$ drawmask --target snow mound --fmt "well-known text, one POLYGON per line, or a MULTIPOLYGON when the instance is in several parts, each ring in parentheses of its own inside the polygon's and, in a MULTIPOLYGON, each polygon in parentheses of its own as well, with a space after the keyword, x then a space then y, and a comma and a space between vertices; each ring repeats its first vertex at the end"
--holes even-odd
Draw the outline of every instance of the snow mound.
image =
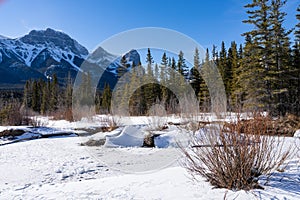
POLYGON ((300 138, 300 129, 298 130, 294 133, 294 137, 300 138))
POLYGON ((107 135, 105 144, 103 145, 106 147, 140 147, 143 145, 144 139, 145 134, 141 128, 141 126, 126 126, 119 135, 107 135))

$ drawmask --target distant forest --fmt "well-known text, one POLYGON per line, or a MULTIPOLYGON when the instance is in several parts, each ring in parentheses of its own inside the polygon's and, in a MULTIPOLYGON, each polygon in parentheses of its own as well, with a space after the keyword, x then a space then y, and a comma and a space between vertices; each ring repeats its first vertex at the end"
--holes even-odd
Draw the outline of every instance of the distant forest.
MULTIPOLYGON (((286 30, 284 26, 286 13, 282 11, 286 0, 253 0, 253 2, 244 6, 249 17, 243 23, 252 25, 252 30, 241 34, 245 39, 244 44, 238 44, 233 40, 228 48, 223 41, 219 49, 213 44, 212 51, 206 50, 205 60, 199 60, 199 50, 195 48, 193 68, 190 70, 185 63, 184 52, 180 51, 177 60, 173 57, 167 57, 165 52, 162 56, 161 63, 154 63, 151 52, 149 48, 146 59, 148 65, 144 68, 140 66, 135 66, 131 69, 133 74, 143 73, 147 79, 155 79, 172 84, 177 84, 179 89, 181 84, 188 83, 192 86, 198 99, 200 111, 205 112, 210 112, 210 95, 202 74, 197 70, 209 62, 213 61, 217 67, 223 80, 227 97, 227 110, 235 112, 252 111, 267 111, 273 116, 282 116, 289 114, 300 115, 300 3, 297 8, 296 18, 298 22, 292 30, 286 30), (181 74, 179 79, 182 83, 174 82, 176 74, 181 74), (293 34, 294 41, 290 39, 293 34)), ((21 119, 15 123, 17 110, 22 115, 29 113, 34 114, 53 115, 72 120, 72 81, 70 77, 64 86, 59 86, 55 76, 50 80, 28 80, 22 92, 12 92, 8 91, 2 92, 0 106, 0 123, 5 124, 20 124, 24 123, 21 119)), ((167 88, 159 84, 141 84, 144 80, 138 76, 132 75, 130 80, 125 83, 126 87, 120 94, 120 105, 125 102, 121 96, 126 94, 127 90, 135 85, 143 85, 129 98, 130 115, 147 115, 150 107, 158 101, 163 103, 168 113, 178 113, 178 102, 174 93, 167 88)), ((97 113, 111 113, 110 106, 113 89, 107 83, 103 91, 96 91, 96 97, 83 97, 79 103, 94 105, 97 113)), ((119 80, 126 71, 128 64, 121 58, 121 68, 117 71, 119 80)), ((92 90, 90 83, 90 75, 86 73, 82 87, 86 90, 92 90)))

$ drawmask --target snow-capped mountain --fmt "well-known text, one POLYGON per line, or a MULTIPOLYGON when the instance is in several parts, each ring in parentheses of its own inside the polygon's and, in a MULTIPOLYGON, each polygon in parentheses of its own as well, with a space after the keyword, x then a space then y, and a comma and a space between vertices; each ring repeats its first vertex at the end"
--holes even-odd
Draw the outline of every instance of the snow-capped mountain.
POLYGON ((101 47, 99 47, 91 53, 89 55, 86 60, 87 61, 83 64, 85 65, 85 70, 89 71, 92 76, 93 81, 94 80, 98 80, 98 78, 100 78, 98 88, 103 89, 105 86, 105 84, 109 84, 111 88, 115 88, 114 87, 118 80, 118 69, 123 67, 121 64, 121 58, 125 56, 126 62, 126 70, 124 71, 130 71, 132 67, 137 66, 140 62, 140 57, 139 53, 135 50, 131 50, 123 55, 117 56, 110 53, 106 51, 101 47), (99 73, 103 74, 101 75, 103 76, 99 77, 99 73))
POLYGON ((90 63, 93 63, 104 69, 106 69, 106 71, 111 73, 117 76, 117 69, 121 67, 121 58, 124 56, 126 59, 128 68, 126 70, 130 70, 132 66, 137 66, 140 62, 140 57, 139 53, 135 50, 133 49, 131 50, 127 53, 121 56, 118 56, 111 54, 103 49, 102 47, 98 47, 95 51, 90 54, 87 59, 90 63))
POLYGON ((40 78, 44 79, 48 76, 55 74, 61 79, 65 77, 70 73, 74 75, 81 68, 79 68, 84 59, 88 56, 88 50, 65 33, 48 28, 48 29, 39 31, 35 30, 24 36, 19 38, 13 39, 2 37, 0 37, 0 66, 1 78, 5 76, 5 80, 0 81, 3 83, 23 83, 30 78, 40 78))
MULTIPOLYGON (((24 84, 29 79, 45 79, 56 74, 62 84, 70 74, 74 79, 79 70, 81 71, 80 66, 86 58, 90 62, 91 62, 106 69, 105 79, 110 83, 116 76, 117 68, 120 67, 120 57, 109 53, 100 47, 90 54, 87 49, 69 36, 62 32, 48 28, 45 30, 33 30, 28 34, 22 37, 13 39, 5 37, 0 35, 0 84, 24 84)), ((140 56, 136 50, 132 50, 125 55, 129 65, 137 65, 140 61, 140 56)))

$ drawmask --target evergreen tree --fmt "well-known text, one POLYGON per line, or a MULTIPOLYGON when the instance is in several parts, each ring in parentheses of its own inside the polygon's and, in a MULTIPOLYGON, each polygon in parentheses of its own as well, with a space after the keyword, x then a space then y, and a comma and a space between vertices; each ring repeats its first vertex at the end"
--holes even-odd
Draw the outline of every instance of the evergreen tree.
POLYGON ((211 65, 209 57, 209 51, 210 50, 206 49, 205 59, 202 64, 199 81, 200 85, 198 96, 199 100, 200 108, 202 111, 206 112, 210 111, 210 99, 208 87, 206 82, 204 81, 211 78, 210 75, 210 70, 211 65))
POLYGON ((168 59, 165 52, 164 52, 161 60, 161 64, 160 73, 159 77, 161 85, 160 89, 161 93, 161 99, 165 100, 165 102, 168 98, 168 91, 166 87, 165 86, 167 82, 168 71, 167 68, 170 67, 170 58, 168 59))
POLYGON ((49 80, 45 83, 44 84, 44 85, 42 89, 42 97, 41 110, 41 114, 45 115, 49 108, 49 100, 50 96, 49 98, 50 90, 50 82, 49 80))
POLYGON ((122 56, 121 59, 120 64, 122 65, 118 67, 117 72, 117 76, 119 80, 127 71, 128 66, 126 57, 124 56, 122 56))
POLYGON ((282 116, 287 112, 287 108, 288 100, 287 98, 289 77, 288 76, 290 68, 290 43, 288 35, 292 32, 290 31, 286 31, 283 25, 284 20, 286 13, 282 11, 282 7, 285 5, 286 1, 278 0, 272 0, 271 4, 270 15, 270 20, 272 25, 271 34, 272 36, 270 42, 271 42, 269 70, 268 76, 271 78, 268 81, 270 84, 271 99, 270 102, 272 106, 271 110, 282 116))
POLYGON ((58 81, 56 74, 54 74, 50 85, 50 93, 51 91, 50 100, 50 104, 49 109, 50 111, 54 111, 58 109, 59 98, 58 95, 59 94, 58 81))
POLYGON ((23 104, 25 107, 26 108, 32 108, 32 82, 31 80, 27 80, 24 87, 24 93, 23 104))
POLYGON ((216 64, 218 64, 218 59, 219 61, 218 57, 219 59, 218 54, 218 53, 216 49, 218 48, 214 45, 213 44, 212 51, 212 60, 215 61, 216 64))
POLYGON ((111 101, 112 94, 109 84, 105 84, 104 90, 103 91, 101 105, 101 109, 105 114, 110 113, 110 109, 111 101))
POLYGON ((200 73, 200 63, 199 52, 198 48, 195 48, 194 59, 194 65, 192 69, 191 70, 190 82, 192 87, 194 90, 196 95, 198 95, 200 91, 200 78, 201 80, 200 73))
POLYGON ((245 58, 243 64, 243 78, 244 84, 243 88, 246 92, 247 105, 255 109, 264 109, 269 111, 273 110, 272 105, 273 94, 270 74, 273 74, 273 70, 275 70, 271 68, 272 57, 271 59, 272 49, 271 39, 272 37, 272 22, 270 18, 270 12, 271 8, 268 4, 269 0, 253 0, 252 3, 246 5, 246 6, 249 19, 242 22, 246 23, 251 24, 255 27, 250 31, 242 34, 247 37, 245 48, 244 50, 245 54, 245 58), (246 82, 245 77, 249 78, 246 82))
POLYGON ((72 96, 73 90, 72 85, 72 81, 70 73, 68 75, 66 88, 65 91, 65 106, 67 109, 71 109, 72 107, 72 96))
POLYGON ((32 89, 32 110, 36 112, 40 112, 40 101, 39 94, 40 96, 39 90, 39 86, 37 81, 36 80, 33 82, 32 89))
POLYGON ((290 72, 290 78, 291 76, 289 83, 290 87, 289 88, 289 102, 290 106, 289 108, 290 112, 297 115, 298 116, 300 116, 300 98, 299 100, 300 92, 300 42, 295 42, 295 45, 293 46, 292 55, 291 53, 292 59, 292 64, 290 72))
POLYGON ((228 99, 230 99, 230 102, 232 107, 236 107, 239 102, 240 102, 237 96, 236 90, 237 91, 241 90, 238 84, 238 79, 239 73, 238 75, 239 65, 239 57, 237 48, 237 44, 235 42, 231 42, 231 46, 228 50, 227 68, 231 70, 229 76, 230 80, 229 81, 229 86, 230 96, 228 96, 228 99))
POLYGON ((184 55, 184 54, 181 50, 178 55, 177 68, 178 72, 182 75, 183 75, 186 80, 187 80, 188 75, 188 71, 189 71, 187 66, 185 62, 184 55))
MULTIPOLYGON (((231 90, 232 72, 232 67, 230 61, 227 60, 227 53, 224 41, 222 41, 221 48, 219 55, 218 64, 218 69, 220 73, 225 86, 226 93, 227 97, 227 99, 230 99, 231 95, 231 90)), ((231 50, 230 48, 229 53, 232 54, 232 49, 231 50)), ((228 55, 231 56, 233 55, 228 55)))
POLYGON ((300 42, 300 5, 299 3, 297 10, 298 13, 296 15, 296 19, 298 20, 298 24, 297 22, 295 29, 295 33, 296 41, 299 42, 300 42))
MULTIPOLYGON (((154 102, 155 98, 156 100, 155 87, 156 87, 155 84, 151 83, 144 85, 145 92, 144 90, 144 93, 146 101, 147 109, 151 107, 154 102)), ((150 49, 148 48, 147 54, 146 57, 147 66, 145 80, 143 81, 148 82, 153 82, 154 80, 154 75, 152 66, 154 62, 153 57, 152 57, 150 49)))

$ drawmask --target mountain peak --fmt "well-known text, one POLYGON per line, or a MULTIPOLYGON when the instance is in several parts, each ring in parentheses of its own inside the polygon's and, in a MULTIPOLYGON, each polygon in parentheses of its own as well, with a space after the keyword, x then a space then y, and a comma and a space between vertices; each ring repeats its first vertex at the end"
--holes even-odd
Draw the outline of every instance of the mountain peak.
POLYGON ((47 30, 33 30, 29 32, 30 33, 18 39, 24 43, 32 45, 40 45, 47 44, 59 47, 61 49, 68 49, 74 53, 80 55, 87 56, 88 54, 88 50, 77 42, 77 41, 73 39, 68 35, 60 31, 55 30, 50 28, 45 29, 47 30))

